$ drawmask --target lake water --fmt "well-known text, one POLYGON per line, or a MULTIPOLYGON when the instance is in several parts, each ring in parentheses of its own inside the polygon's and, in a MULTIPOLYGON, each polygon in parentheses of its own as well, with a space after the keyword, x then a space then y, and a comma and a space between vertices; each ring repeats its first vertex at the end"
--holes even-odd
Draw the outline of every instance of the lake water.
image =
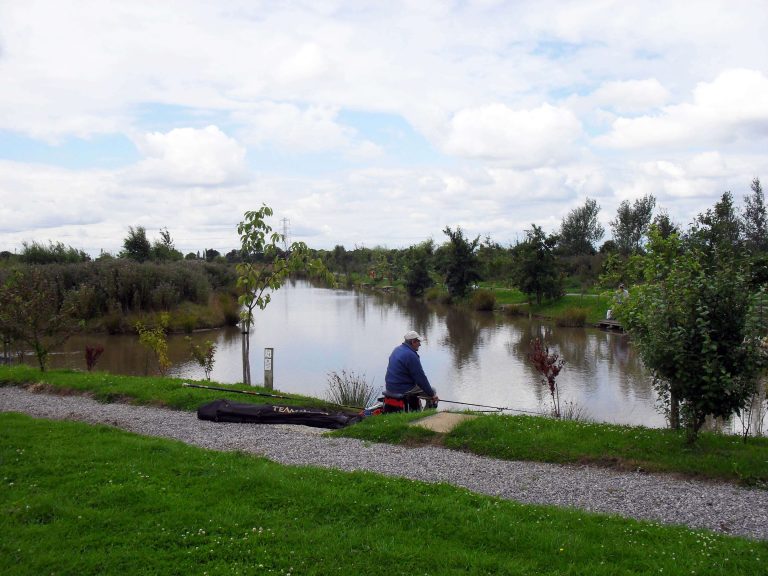
MULTIPOLYGON (((561 328, 548 321, 473 312, 419 302, 381 293, 319 288, 302 281, 291 282, 273 294, 271 304, 263 311, 257 310, 251 336, 252 382, 263 383, 264 348, 274 348, 274 389, 324 398, 328 387, 328 373, 343 371, 364 376, 369 384, 382 389, 388 356, 407 330, 414 329, 425 337, 420 352, 424 369, 441 399, 503 407, 525 412, 543 413, 552 409, 549 391, 526 358, 532 338, 542 338, 567 361, 558 378, 561 408, 570 406, 597 421, 663 427, 666 419, 654 408, 656 400, 649 376, 626 335, 589 328, 561 328)), ((83 353, 86 345, 102 345, 105 350, 95 369, 124 374, 156 373, 146 351, 135 336, 78 335, 67 342, 64 350, 51 357, 51 367, 85 368, 83 353)), ((218 345, 211 379, 223 383, 242 382, 241 337, 238 327, 195 333, 191 336, 198 344, 210 339, 218 345)), ((169 337, 172 376, 203 380, 203 369, 189 357, 189 346, 181 334, 169 337)), ((463 409, 462 405, 441 404, 441 409, 463 409)))

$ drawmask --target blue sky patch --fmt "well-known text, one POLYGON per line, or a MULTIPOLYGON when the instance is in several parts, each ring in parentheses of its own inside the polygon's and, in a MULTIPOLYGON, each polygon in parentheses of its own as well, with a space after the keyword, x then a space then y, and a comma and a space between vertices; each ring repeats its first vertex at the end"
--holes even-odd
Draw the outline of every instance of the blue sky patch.
POLYGON ((72 169, 109 169, 123 167, 139 160, 139 154, 133 142, 122 134, 96 135, 88 139, 69 137, 57 144, 51 144, 9 131, 0 131, 0 159, 29 163, 38 163, 72 169))

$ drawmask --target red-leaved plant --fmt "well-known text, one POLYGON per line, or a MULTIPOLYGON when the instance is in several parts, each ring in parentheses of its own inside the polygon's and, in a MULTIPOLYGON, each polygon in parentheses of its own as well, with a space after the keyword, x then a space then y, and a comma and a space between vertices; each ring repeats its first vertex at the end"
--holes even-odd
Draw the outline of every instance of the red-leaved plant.
POLYGON ((94 367, 98 359, 104 351, 103 347, 98 345, 94 346, 90 346, 86 345, 85 350, 85 357, 87 369, 90 373, 94 367))
POLYGON ((549 347, 538 338, 531 341, 530 351, 527 356, 529 360, 543 377, 542 382, 548 386, 552 397, 554 414, 557 418, 561 417, 559 402, 559 393, 556 378, 565 364, 565 360, 559 358, 559 354, 549 352, 549 347))

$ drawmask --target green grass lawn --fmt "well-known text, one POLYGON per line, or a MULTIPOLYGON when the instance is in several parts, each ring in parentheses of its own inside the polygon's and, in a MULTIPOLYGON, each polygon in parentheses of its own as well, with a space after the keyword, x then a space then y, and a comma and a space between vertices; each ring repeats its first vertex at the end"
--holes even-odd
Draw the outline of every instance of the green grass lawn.
POLYGON ((446 485, 432 485, 368 473, 349 473, 306 467, 288 467, 242 453, 213 452, 167 440, 139 436, 107 427, 35 419, 15 414, 0 414, 0 573, 9 576, 51 574, 94 575, 145 575, 266 574, 297 575, 530 574, 573 575, 673 574, 740 575, 765 573, 768 543, 549 507, 523 505, 478 495, 446 485))
POLYGON ((297 405, 315 407, 330 407, 329 403, 320 399, 275 391, 256 386, 221 384, 214 382, 186 380, 173 378, 130 376, 116 375, 101 371, 83 372, 68 370, 50 370, 43 372, 31 366, 23 365, 0 366, 0 385, 13 384, 17 385, 33 383, 56 390, 88 394, 101 402, 129 401, 141 405, 155 405, 184 410, 196 410, 200 405, 218 398, 224 397, 243 402, 297 405), (237 391, 243 391, 286 396, 290 399, 274 398, 263 396, 253 396, 194 388, 182 387, 183 382, 227 388, 237 391))
POLYGON ((554 301, 546 301, 541 304, 529 303, 529 297, 517 289, 489 284, 483 287, 493 291, 498 306, 513 306, 522 313, 531 314, 556 320, 564 315, 569 309, 583 309, 586 313, 586 321, 590 324, 594 324, 605 318, 607 309, 611 306, 613 293, 600 293, 594 290, 584 294, 568 294, 554 301))
MULTIPOLYGON (((721 480, 762 487, 768 486, 768 439, 749 437, 745 443, 740 437, 703 431, 696 445, 688 446, 684 432, 650 428, 559 420, 544 417, 487 415, 463 423, 445 436, 408 424, 425 414, 395 414, 369 418, 355 425, 332 433, 370 441, 414 445, 432 443, 497 458, 564 463, 586 463, 625 469, 684 474, 689 476, 721 480)), ((182 387, 182 380, 154 377, 117 376, 101 372, 48 371, 44 373, 27 366, 0 367, 0 385, 33 383, 60 392, 86 393, 102 401, 129 401, 137 404, 166 406, 184 410, 195 410, 204 403, 222 397, 244 402, 325 407, 333 407, 323 400, 291 395, 291 400, 182 387)), ((259 388, 211 383, 217 387, 281 394, 259 388)))

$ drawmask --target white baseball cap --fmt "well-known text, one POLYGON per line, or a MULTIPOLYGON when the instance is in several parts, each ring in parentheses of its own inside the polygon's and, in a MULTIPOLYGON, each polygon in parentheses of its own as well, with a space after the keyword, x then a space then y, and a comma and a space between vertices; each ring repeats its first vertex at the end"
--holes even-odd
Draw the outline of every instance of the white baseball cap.
POLYGON ((404 335, 404 340, 408 341, 411 340, 422 340, 422 337, 415 331, 409 331, 404 335))

